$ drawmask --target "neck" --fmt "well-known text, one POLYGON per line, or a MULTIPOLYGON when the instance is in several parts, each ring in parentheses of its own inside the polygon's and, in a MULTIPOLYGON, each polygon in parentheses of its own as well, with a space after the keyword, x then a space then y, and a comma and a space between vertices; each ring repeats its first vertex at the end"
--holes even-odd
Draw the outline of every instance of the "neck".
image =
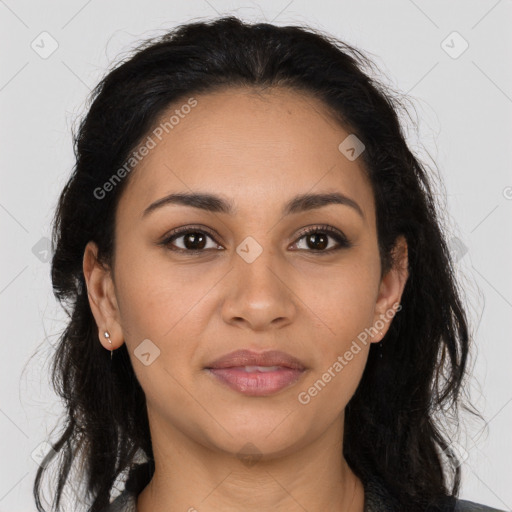
POLYGON ((137 498, 137 512, 212 512, 221 510, 225 512, 259 512, 263 510, 279 512, 329 511, 364 512, 364 487, 345 461, 342 452, 343 424, 341 420, 335 421, 327 432, 310 444, 280 456, 266 454, 250 459, 208 448, 175 431, 152 429, 152 439, 155 462, 155 472, 151 481, 137 498))

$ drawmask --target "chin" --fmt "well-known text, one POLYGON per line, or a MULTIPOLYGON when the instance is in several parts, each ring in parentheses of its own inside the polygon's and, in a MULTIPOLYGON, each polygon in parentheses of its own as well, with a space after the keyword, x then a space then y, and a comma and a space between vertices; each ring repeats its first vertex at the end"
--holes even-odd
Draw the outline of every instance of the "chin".
POLYGON ((226 431, 220 427, 214 436, 208 436, 208 444, 212 449, 230 454, 240 458, 257 458, 261 460, 271 460, 292 453, 308 443, 314 439, 314 436, 303 431, 298 431, 296 426, 283 426, 286 421, 275 421, 275 416, 271 426, 262 425, 261 417, 255 418, 253 424, 249 419, 245 424, 235 423, 220 423, 225 427, 226 431))

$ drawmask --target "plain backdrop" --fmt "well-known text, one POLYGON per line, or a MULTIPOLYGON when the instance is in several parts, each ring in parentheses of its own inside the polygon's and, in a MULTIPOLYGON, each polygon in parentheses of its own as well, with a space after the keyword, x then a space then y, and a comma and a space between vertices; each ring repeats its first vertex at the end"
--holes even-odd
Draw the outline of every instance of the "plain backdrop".
POLYGON ((446 224, 475 337, 471 363, 474 377, 466 389, 486 423, 467 416, 466 433, 459 444, 465 452, 461 497, 511 511, 512 505, 512 396, 510 367, 512 351, 512 238, 511 234, 512 202, 512 83, 511 52, 512 0, 411 1, 340 1, 272 0, 232 2, 221 0, 142 0, 70 0, 52 1, 0 0, 1 62, 0 66, 1 142, 0 222, 2 239, 0 275, 0 306, 2 331, 0 369, 0 512, 35 511, 31 490, 41 452, 61 414, 61 405, 48 384, 49 364, 55 342, 66 321, 51 292, 49 238, 56 200, 74 165, 70 130, 84 112, 86 96, 120 54, 132 48, 138 41, 185 22, 232 13, 246 20, 272 22, 279 25, 307 24, 341 38, 367 52, 382 72, 381 80, 410 96, 419 129, 407 128, 410 146, 433 171, 437 168, 445 186, 439 189, 439 200, 446 205, 446 224))

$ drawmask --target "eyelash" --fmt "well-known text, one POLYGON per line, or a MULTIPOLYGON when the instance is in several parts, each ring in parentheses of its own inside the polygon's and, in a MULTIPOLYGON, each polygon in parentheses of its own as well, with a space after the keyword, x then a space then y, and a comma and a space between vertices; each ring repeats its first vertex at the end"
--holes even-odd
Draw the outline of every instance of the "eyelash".
MULTIPOLYGON (((328 225, 322 225, 303 229, 299 234, 296 242, 311 234, 322 233, 327 234, 339 244, 337 247, 326 250, 307 250, 305 251, 320 255, 330 254, 341 249, 348 249, 354 245, 338 230, 328 225)), ((178 238, 190 233, 208 235, 216 244, 220 245, 215 239, 215 235, 205 228, 201 227, 187 226, 188 227, 178 228, 172 231, 159 245, 163 246, 174 252, 181 253, 187 253, 191 255, 200 254, 212 249, 193 250, 177 248, 171 248, 171 242, 178 238)))

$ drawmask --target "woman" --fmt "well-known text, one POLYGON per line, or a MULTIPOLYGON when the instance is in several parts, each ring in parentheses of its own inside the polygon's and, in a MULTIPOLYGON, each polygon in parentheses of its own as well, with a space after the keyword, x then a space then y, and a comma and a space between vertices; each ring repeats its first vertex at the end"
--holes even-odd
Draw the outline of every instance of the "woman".
MULTIPOLYGON (((354 48, 307 28, 248 24, 230 16, 207 23, 190 23, 142 46, 134 55, 109 73, 94 91, 94 99, 76 137, 76 167, 61 196, 55 218, 52 275, 56 297, 69 305, 70 318, 54 360, 54 381, 67 406, 66 429, 48 456, 61 455, 53 509, 58 510, 68 474, 75 463, 82 467, 88 511, 171 511, 434 511, 473 510, 476 504, 456 499, 461 479, 456 445, 444 430, 442 413, 457 414, 470 343, 466 318, 428 176, 407 146, 397 115, 400 103, 362 70, 372 62, 354 48), (128 482, 113 502, 113 488, 128 476, 128 482)), ((40 501, 42 467, 33 486, 38 510, 44 510, 40 501)))

